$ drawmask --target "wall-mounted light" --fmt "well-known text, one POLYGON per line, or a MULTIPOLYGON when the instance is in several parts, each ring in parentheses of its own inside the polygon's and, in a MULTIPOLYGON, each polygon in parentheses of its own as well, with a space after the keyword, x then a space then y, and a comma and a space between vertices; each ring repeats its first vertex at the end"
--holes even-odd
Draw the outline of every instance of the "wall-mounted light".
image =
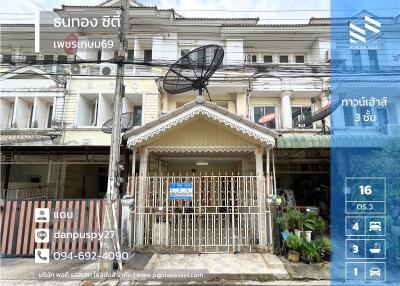
POLYGON ((207 166, 208 164, 208 162, 196 162, 196 165, 199 166, 207 166))

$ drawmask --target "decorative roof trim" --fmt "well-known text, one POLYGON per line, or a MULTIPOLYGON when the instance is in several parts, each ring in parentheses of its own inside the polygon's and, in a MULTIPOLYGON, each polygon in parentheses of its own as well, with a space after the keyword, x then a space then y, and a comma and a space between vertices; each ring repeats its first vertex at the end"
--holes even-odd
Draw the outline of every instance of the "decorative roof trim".
POLYGON ((162 121, 160 117, 161 122, 155 125, 145 129, 137 134, 130 135, 128 141, 128 146, 135 146, 140 143, 156 136, 188 120, 197 116, 203 116, 223 124, 228 127, 252 138, 268 145, 275 146, 275 141, 274 137, 270 135, 249 126, 229 116, 223 114, 214 109, 202 104, 198 104, 193 107, 175 115, 162 121))
POLYGON ((218 153, 233 152, 237 153, 248 152, 254 152, 257 147, 255 146, 149 146, 148 149, 150 152, 161 153, 218 153))

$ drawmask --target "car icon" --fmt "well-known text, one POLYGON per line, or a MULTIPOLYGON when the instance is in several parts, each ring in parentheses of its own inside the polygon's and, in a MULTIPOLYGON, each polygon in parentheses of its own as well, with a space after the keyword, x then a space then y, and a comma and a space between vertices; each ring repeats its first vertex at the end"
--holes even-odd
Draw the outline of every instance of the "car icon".
POLYGON ((381 232, 382 230, 381 222, 373 221, 371 221, 369 227, 369 231, 377 231, 381 232))
POLYGON ((375 267, 373 269, 372 267, 369 271, 370 276, 373 277, 371 276, 376 276, 380 277, 381 275, 381 270, 379 268, 375 267))

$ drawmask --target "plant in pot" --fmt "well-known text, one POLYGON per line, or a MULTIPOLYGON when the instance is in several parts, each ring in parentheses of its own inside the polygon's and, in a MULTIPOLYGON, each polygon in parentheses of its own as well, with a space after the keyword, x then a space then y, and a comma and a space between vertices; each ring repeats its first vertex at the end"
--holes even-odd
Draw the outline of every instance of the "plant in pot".
POLYGON ((289 222, 289 228, 293 230, 296 236, 300 237, 303 230, 303 221, 304 217, 302 213, 297 209, 293 208, 291 208, 287 210, 287 211, 289 222))
POLYGON ((322 217, 318 216, 315 218, 313 234, 314 235, 314 239, 317 240, 321 238, 325 234, 326 230, 326 223, 324 219, 322 217))
POLYGON ((279 226, 281 231, 282 239, 286 241, 288 239, 289 233, 289 217, 287 213, 283 213, 283 214, 279 216, 276 218, 276 222, 279 226))
POLYGON ((305 263, 310 264, 316 260, 319 254, 318 251, 318 245, 316 241, 313 241, 309 242, 305 239, 302 240, 301 249, 301 260, 305 263))
POLYGON ((305 231, 305 235, 308 242, 311 242, 311 239, 312 233, 315 229, 315 224, 317 216, 316 215, 312 213, 305 214, 303 222, 305 231))
POLYGON ((324 261, 330 261, 331 253, 331 244, 330 239, 326 236, 322 236, 318 241, 320 252, 321 255, 324 261))
POLYGON ((301 248, 303 240, 302 238, 295 236, 297 235, 290 234, 287 241, 287 245, 289 249, 288 254, 288 260, 295 263, 298 263, 300 259, 300 254, 299 252, 301 248))

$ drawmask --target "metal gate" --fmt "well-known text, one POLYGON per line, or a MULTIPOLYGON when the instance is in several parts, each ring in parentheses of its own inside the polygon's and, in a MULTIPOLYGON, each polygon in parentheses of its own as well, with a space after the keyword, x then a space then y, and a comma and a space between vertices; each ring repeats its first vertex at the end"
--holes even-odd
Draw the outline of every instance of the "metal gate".
POLYGON ((219 176, 167 177, 150 177, 136 178, 132 182, 133 194, 135 202, 135 208, 133 213, 134 229, 133 248, 161 252, 229 252, 242 251, 246 252, 259 251, 260 235, 268 237, 271 230, 270 211, 265 208, 265 178, 253 176, 219 176), (170 200, 170 183, 190 183, 192 187, 192 200, 170 200))

